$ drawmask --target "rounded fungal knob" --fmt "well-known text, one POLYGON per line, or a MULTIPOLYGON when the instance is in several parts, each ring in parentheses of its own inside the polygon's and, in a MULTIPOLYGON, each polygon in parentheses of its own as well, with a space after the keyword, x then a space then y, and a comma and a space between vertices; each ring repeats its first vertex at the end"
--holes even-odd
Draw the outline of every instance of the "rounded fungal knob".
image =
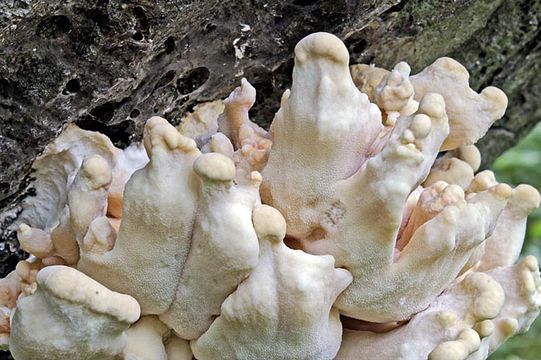
POLYGON ((226 156, 219 153, 206 153, 198 157, 195 161, 193 167, 194 171, 201 177, 208 180, 226 182, 232 181, 235 177, 236 171, 235 166, 232 160, 226 156))

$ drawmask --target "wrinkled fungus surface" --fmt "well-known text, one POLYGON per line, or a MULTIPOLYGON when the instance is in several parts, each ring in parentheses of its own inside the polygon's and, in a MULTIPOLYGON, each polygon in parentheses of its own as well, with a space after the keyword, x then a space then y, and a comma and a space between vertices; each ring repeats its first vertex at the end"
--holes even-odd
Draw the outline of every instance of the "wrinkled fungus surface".
MULTIPOLYGON (((519 260, 528 214, 540 204, 539 192, 526 184, 514 188, 497 182, 490 171, 478 172, 481 156, 474 144, 505 111, 508 101, 503 91, 490 86, 477 93, 469 87, 467 69, 451 58, 440 58, 415 76, 403 61, 389 71, 370 65, 349 65, 349 55, 343 43, 330 33, 314 33, 296 45, 292 87, 282 95, 280 107, 268 132, 251 121, 248 114, 256 99, 256 90, 245 78, 226 100, 200 104, 175 128, 163 118, 153 117, 146 122, 142 143, 118 150, 105 135, 69 125, 34 164, 36 196, 26 199, 17 230, 22 248, 33 255, 0 282, 0 345, 10 350, 16 360, 101 360, 264 359, 319 360, 396 359, 465 360, 484 359, 510 336, 526 331, 541 310, 541 282, 537 261, 532 256, 519 260)), ((201 67, 184 75, 186 92, 207 75, 201 67)), ((75 82, 67 84, 68 91, 77 91, 75 82)))

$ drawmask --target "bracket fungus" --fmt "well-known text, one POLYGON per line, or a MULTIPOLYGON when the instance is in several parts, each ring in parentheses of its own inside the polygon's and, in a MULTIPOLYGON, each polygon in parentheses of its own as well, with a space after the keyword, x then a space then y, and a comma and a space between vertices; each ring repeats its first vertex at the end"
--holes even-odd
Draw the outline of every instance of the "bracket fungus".
POLYGON ((119 150, 103 135, 69 126, 34 164, 36 196, 25 200, 17 229, 22 248, 33 255, 0 282, 0 344, 11 351, 16 360, 96 359, 163 360, 259 359, 310 360, 398 359, 463 360, 484 359, 510 336, 527 330, 541 308, 541 283, 537 261, 532 256, 519 260, 528 214, 540 204, 539 192, 527 184, 512 188, 497 182, 490 170, 479 172, 480 155, 474 144, 505 111, 507 100, 503 92, 490 86, 478 94, 468 86, 468 71, 454 60, 443 57, 418 74, 410 75, 410 67, 402 61, 390 71, 366 65, 349 66, 349 55, 343 43, 332 34, 318 33, 303 38, 296 47, 292 87, 282 95, 280 107, 268 132, 250 120, 249 112, 257 93, 245 78, 224 102, 199 106, 177 129, 160 117, 152 117, 145 125, 142 143, 119 150))

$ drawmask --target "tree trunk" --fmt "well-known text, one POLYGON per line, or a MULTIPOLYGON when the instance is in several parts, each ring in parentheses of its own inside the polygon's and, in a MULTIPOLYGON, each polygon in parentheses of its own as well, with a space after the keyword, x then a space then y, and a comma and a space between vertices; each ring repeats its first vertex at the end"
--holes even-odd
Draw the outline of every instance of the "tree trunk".
POLYGON ((541 44, 538 23, 541 19, 541 1, 467 0, 393 0, 371 1, 343 0, 281 0, 189 1, 159 0, 81 0, 68 2, 59 0, 9 0, 0 6, 0 183, 0 249, 0 275, 13 268, 19 257, 13 232, 7 227, 15 221, 19 202, 26 196, 32 196, 30 167, 33 160, 67 123, 73 122, 83 128, 106 133, 118 147, 140 138, 144 121, 153 115, 161 115, 176 125, 183 114, 199 103, 225 97, 245 76, 258 90, 257 100, 251 114, 259 124, 268 125, 278 107, 280 94, 290 85, 293 49, 297 41, 311 32, 324 31, 334 33, 343 39, 350 50, 352 63, 372 63, 389 69, 400 60, 408 61, 415 73, 441 56, 451 56, 464 64, 471 74, 471 86, 477 90, 491 84, 502 88, 510 99, 506 116, 493 127, 480 145, 486 167, 502 152, 522 138, 539 119, 541 84, 541 44))

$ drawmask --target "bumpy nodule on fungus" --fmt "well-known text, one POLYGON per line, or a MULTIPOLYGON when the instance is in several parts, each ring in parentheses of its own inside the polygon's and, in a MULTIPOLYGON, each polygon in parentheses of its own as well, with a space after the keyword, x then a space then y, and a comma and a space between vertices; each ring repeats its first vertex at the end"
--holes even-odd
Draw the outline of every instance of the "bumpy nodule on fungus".
POLYGON ((146 122, 142 142, 120 151, 103 135, 69 126, 34 164, 36 196, 26 199, 16 228, 22 248, 33 255, 0 282, 0 345, 10 350, 16 360, 109 359, 144 360, 262 360, 360 360, 465 360, 484 359, 509 337, 528 329, 541 307, 541 282, 537 261, 534 257, 519 258, 528 214, 540 204, 540 194, 528 184, 512 187, 498 183, 490 171, 478 172, 481 156, 474 144, 505 111, 507 99, 503 92, 491 86, 477 93, 468 86, 468 71, 453 59, 441 58, 418 74, 410 76, 411 68, 403 61, 389 71, 370 65, 350 65, 346 46, 332 34, 318 33, 306 37, 296 45, 292 87, 282 95, 280 107, 268 132, 249 120, 249 111, 255 101, 256 91, 245 78, 227 99, 199 105, 176 129, 160 116, 146 122))

